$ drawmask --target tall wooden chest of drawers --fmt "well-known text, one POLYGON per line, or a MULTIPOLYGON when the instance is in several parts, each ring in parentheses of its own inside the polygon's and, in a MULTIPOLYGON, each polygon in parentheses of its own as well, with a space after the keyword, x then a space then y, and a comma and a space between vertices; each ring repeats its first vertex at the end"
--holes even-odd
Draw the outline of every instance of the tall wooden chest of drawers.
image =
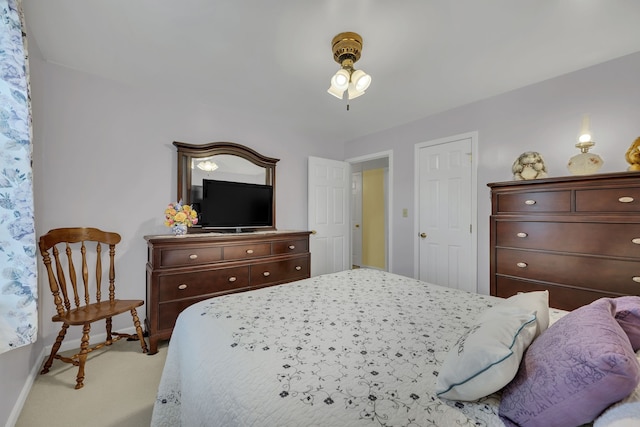
POLYGON ((148 258, 146 266, 146 326, 149 337, 151 354, 157 353, 157 341, 170 338, 176 320, 180 312, 190 305, 205 299, 230 293, 245 291, 262 287, 280 284, 310 277, 309 231, 275 231, 239 234, 202 233, 180 236, 146 236, 148 248, 148 258))
POLYGON ((640 172, 618 173, 550 178, 526 181, 513 181, 487 184, 491 189, 492 213, 490 220, 490 294, 507 298, 519 292, 549 289, 551 307, 572 310, 602 297, 614 297, 626 295, 640 295, 640 172))

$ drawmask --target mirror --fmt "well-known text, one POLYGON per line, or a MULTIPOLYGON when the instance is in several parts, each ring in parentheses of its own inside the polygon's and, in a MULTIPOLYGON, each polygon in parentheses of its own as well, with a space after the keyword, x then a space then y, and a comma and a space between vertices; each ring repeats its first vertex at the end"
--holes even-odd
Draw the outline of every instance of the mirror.
MULTIPOLYGON (((275 170, 278 159, 264 156, 249 148, 239 144, 227 142, 217 142, 200 145, 191 144, 174 141, 178 154, 177 199, 193 206, 196 211, 201 212, 198 208, 203 196, 203 180, 207 179, 233 182, 268 185, 272 187, 274 202, 275 200, 275 170)), ((272 212, 273 226, 266 229, 275 229, 275 201, 272 205, 272 212)), ((191 227, 192 232, 202 231, 200 227, 191 227)))

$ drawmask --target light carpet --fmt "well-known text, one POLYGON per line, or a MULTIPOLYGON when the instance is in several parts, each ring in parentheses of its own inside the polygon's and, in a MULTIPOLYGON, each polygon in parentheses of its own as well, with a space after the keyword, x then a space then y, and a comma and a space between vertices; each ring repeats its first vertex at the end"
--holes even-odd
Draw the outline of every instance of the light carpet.
MULTIPOLYGON (((149 426, 154 402, 166 356, 168 346, 167 342, 161 342, 157 354, 151 356, 142 353, 139 341, 127 341, 123 339, 110 346, 91 352, 85 366, 84 388, 75 391, 77 367, 55 360, 51 369, 47 374, 38 375, 16 424, 16 427, 34 427, 41 426, 56 427, 81 426, 104 427, 134 427, 149 426)), ((73 350, 61 353, 66 356, 73 355, 73 350)))

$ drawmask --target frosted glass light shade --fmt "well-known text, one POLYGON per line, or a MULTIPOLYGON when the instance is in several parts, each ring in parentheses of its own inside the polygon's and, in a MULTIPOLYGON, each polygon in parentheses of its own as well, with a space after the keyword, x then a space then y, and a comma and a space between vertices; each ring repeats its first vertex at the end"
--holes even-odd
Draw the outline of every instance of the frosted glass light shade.
POLYGON ((348 87, 348 99, 353 99, 358 97, 364 94, 366 92, 358 90, 354 84, 350 83, 348 87))
POLYGON ((344 69, 339 69, 331 79, 331 85, 337 89, 342 91, 346 90, 350 79, 350 75, 348 71, 344 69))
POLYGON ((344 98, 343 97, 344 90, 341 90, 337 89, 332 85, 331 85, 328 90, 327 92, 332 95, 340 99, 344 98))
POLYGON ((580 133, 578 137, 578 141, 582 143, 587 142, 589 142, 593 140, 593 136, 591 130, 590 121, 590 117, 587 113, 583 117, 580 133))
POLYGON ((369 86, 371 82, 371 77, 362 70, 357 70, 353 72, 351 77, 351 81, 355 86, 356 90, 361 91, 365 91, 369 86))

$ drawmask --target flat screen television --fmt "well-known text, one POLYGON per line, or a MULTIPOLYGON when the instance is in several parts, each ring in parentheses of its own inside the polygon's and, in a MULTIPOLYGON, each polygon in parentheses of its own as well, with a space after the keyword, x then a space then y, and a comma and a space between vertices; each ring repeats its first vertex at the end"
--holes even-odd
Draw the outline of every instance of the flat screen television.
POLYGON ((200 205, 200 217, 199 222, 204 229, 225 229, 229 231, 247 231, 251 229, 273 227, 273 186, 265 185, 217 180, 203 179, 202 198, 200 205))

